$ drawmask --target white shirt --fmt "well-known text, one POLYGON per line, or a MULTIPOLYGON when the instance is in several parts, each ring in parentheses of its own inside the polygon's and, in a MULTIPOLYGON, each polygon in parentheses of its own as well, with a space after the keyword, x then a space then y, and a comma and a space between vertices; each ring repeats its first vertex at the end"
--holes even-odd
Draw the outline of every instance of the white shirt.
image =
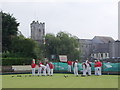
POLYGON ((48 63, 47 65, 46 63, 46 68, 50 68, 48 63))
POLYGON ((77 67, 78 65, 78 63, 76 61, 74 64, 74 67, 77 67))

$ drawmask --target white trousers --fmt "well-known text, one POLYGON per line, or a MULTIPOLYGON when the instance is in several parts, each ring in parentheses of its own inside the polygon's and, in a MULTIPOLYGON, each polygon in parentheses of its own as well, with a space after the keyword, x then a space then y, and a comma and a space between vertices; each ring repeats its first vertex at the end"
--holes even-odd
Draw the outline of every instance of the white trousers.
POLYGON ((50 75, 53 75, 53 69, 50 69, 50 75))
POLYGON ((35 68, 32 68, 32 74, 34 77, 35 73, 35 68))
POLYGON ((95 75, 98 75, 98 67, 95 67, 95 75))
POLYGON ((43 71, 43 75, 46 76, 46 67, 44 67, 43 71))
POLYGON ((78 67, 74 67, 74 75, 78 75, 78 67))
POLYGON ((50 68, 47 68, 47 74, 50 75, 50 68))
POLYGON ((41 75, 42 69, 42 67, 39 67, 38 70, 38 75, 41 75))
POLYGON ((71 65, 68 65, 68 72, 71 72, 71 65))
POLYGON ((88 75, 91 75, 91 67, 88 67, 86 71, 87 73, 88 71, 88 75))
POLYGON ((86 75, 86 69, 83 69, 83 75, 86 75))
POLYGON ((101 75, 101 67, 97 67, 98 71, 98 75, 101 75))

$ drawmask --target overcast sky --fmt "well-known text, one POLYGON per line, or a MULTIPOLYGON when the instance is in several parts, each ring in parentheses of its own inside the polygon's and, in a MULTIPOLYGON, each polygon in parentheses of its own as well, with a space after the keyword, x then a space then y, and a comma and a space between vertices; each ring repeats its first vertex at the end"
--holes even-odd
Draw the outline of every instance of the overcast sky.
POLYGON ((50 1, 45 0, 45 2, 42 0, 39 2, 35 0, 32 0, 24 2, 26 0, 22 0, 22 2, 16 2, 14 0, 10 2, 9 2, 6 0, 3 1, 5 2, 1 2, 1 10, 8 13, 13 14, 13 15, 17 20, 20 24, 19 29, 22 33, 24 36, 29 37, 31 36, 30 24, 33 20, 41 22, 45 22, 45 27, 46 33, 53 33, 55 34, 60 31, 65 31, 70 33, 80 38, 81 39, 91 39, 95 36, 110 36, 114 38, 116 41, 118 38, 118 1, 116 0, 73 0, 75 1, 71 0, 60 0, 57 1, 53 0, 48 0, 50 1))

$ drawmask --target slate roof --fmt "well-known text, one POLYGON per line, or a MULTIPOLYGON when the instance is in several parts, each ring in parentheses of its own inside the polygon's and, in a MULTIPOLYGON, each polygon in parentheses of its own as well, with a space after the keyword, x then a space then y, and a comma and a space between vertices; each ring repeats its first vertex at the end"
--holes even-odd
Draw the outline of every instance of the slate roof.
POLYGON ((115 42, 115 41, 112 37, 100 36, 96 36, 92 39, 93 43, 104 43, 115 42))
POLYGON ((92 44, 92 39, 79 39, 79 42, 82 43, 88 44, 92 44))

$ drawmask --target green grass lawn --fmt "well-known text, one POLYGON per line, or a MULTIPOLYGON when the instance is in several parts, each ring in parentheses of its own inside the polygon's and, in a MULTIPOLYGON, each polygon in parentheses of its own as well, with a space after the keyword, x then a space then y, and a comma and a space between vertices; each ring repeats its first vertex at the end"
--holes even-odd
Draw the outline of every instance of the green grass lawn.
POLYGON ((23 76, 21 77, 17 77, 17 75, 2 75, 2 88, 118 88, 118 76, 116 75, 110 75, 94 76, 95 75, 84 77, 80 77, 82 76, 76 77, 72 74, 55 74, 52 76, 39 76, 41 77, 36 76, 28 77, 28 74, 19 74, 23 76), (64 75, 68 75, 67 79, 66 77, 65 79, 64 75), (27 75, 27 77, 24 76, 27 75), (13 76, 15 77, 12 77, 13 76))

